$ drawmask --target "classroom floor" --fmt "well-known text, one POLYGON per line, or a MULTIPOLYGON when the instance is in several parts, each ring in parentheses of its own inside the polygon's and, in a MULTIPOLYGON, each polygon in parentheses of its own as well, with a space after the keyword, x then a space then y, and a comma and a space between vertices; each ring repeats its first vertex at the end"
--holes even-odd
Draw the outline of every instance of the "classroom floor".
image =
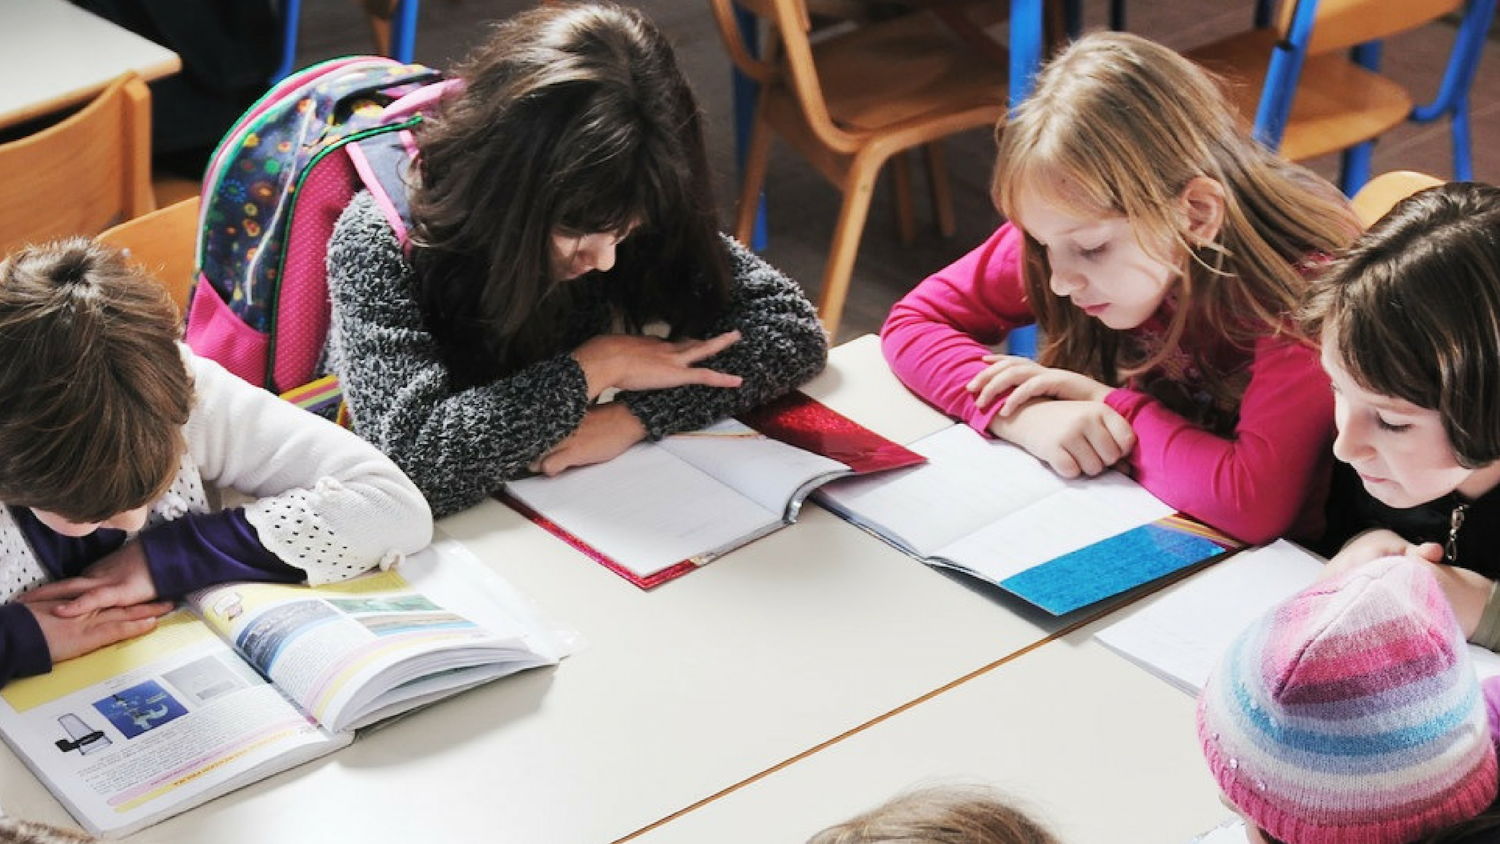
MULTIPOLYGON (((992 231, 999 218, 987 199, 994 144, 987 131, 975 131, 949 140, 948 165, 959 226, 954 238, 941 238, 930 223, 919 173, 915 191, 919 228, 916 244, 900 246, 888 188, 880 185, 864 234, 838 341, 877 330, 891 304, 925 275, 965 253, 992 231)), ((639 0, 632 4, 644 9, 671 38, 708 118, 708 135, 724 227, 731 227, 737 186, 734 164, 728 64, 707 3, 696 0, 639 0)), ((769 243, 764 255, 816 297, 840 199, 838 192, 785 145, 775 145, 768 175, 769 243)), ((447 66, 486 36, 484 24, 532 4, 526 0, 422 0, 414 57, 424 63, 447 66)), ((1128 28, 1182 50, 1248 26, 1252 4, 1207 0, 1130 3, 1128 28)), ((349 0, 304 0, 299 63, 372 49, 361 6, 349 0)), ((1436 23, 1387 43, 1383 67, 1425 100, 1436 91, 1454 27, 1436 23)), ((1500 48, 1491 40, 1472 90, 1475 179, 1500 184, 1500 145, 1490 145, 1500 134, 1500 48)), ((1408 168, 1451 177, 1452 162, 1447 124, 1402 126, 1377 143, 1373 172, 1408 168)), ((1107 5, 1100 0, 1085 2, 1088 27, 1103 26, 1107 5)), ((1337 176, 1336 155, 1309 164, 1329 179, 1337 176)))

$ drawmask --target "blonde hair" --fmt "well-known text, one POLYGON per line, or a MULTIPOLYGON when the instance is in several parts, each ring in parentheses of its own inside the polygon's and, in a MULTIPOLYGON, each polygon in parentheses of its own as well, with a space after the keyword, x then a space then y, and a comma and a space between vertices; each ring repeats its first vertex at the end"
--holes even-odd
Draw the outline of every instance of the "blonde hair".
POLYGON ((900 795, 876 808, 815 834, 807 844, 1059 844, 1050 832, 988 788, 970 785, 945 785, 922 788, 900 795))
MULTIPOLYGON (((1146 253, 1181 270, 1169 295, 1177 302, 1163 344, 1151 354, 1130 355, 1119 348, 1118 335, 1051 292, 1046 250, 1028 235, 1023 244, 1023 277, 1031 307, 1046 338, 1040 357, 1044 364, 1080 371, 1113 384, 1158 365, 1187 339, 1189 351, 1218 336, 1247 351, 1261 335, 1295 329, 1288 320, 1307 286, 1299 265, 1314 255, 1335 253, 1354 239, 1360 228, 1344 197, 1325 180, 1272 154, 1247 135, 1214 76, 1173 51, 1137 36, 1113 32, 1088 34, 1061 53, 1039 73, 1034 94, 997 131, 999 148, 991 195, 998 209, 1014 220, 1021 195, 1037 198, 1076 217, 1126 217, 1146 253), (1183 190, 1197 177, 1207 177, 1225 188, 1224 218, 1214 243, 1194 243, 1179 205, 1183 190)), ((1198 360, 1214 389, 1217 373, 1198 360)))

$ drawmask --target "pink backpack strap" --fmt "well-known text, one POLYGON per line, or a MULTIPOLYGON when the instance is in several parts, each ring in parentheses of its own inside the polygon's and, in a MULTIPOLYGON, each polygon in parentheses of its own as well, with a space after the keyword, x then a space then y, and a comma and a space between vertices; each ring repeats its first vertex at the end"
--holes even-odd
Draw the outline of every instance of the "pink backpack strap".
POLYGON ((429 111, 436 102, 463 89, 462 79, 452 78, 420 88, 392 102, 383 109, 381 120, 386 123, 396 122, 425 111, 429 111))
POLYGON ((348 144, 345 148, 361 186, 367 189, 404 250, 409 251, 411 223, 407 175, 413 160, 410 131, 402 130, 348 144))
MULTIPOLYGON (((345 149, 361 182, 370 192, 378 207, 392 228, 404 250, 408 250, 410 241, 410 213, 406 195, 407 173, 417 154, 415 139, 410 129, 403 129, 393 135, 385 135, 346 145, 345 149)), ((407 120, 431 109, 440 100, 462 90, 463 84, 461 79, 448 79, 418 89, 390 103, 381 113, 381 121, 388 124, 407 120)))

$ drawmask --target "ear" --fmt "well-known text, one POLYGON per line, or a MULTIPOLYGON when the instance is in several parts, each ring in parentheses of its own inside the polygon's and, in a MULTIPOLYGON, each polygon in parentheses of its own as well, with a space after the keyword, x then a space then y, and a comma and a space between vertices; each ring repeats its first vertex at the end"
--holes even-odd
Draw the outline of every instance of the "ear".
POLYGON ((1178 199, 1185 226, 1185 232, 1194 244, 1207 244, 1216 239, 1223 224, 1225 214, 1226 192, 1224 186, 1217 180, 1201 175, 1192 179, 1183 189, 1178 199))

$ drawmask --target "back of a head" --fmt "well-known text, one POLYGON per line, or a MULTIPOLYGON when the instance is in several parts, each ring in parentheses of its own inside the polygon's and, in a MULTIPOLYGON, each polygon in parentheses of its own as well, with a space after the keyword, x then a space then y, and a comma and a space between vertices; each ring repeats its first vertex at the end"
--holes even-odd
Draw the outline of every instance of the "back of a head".
POLYGON ((1220 660, 1198 699, 1198 731, 1208 765, 1227 798, 1255 825, 1286 844, 1408 844, 1477 817, 1494 802, 1497 790, 1496 752, 1486 707, 1464 639, 1446 599, 1425 562, 1388 557, 1317 584, 1280 605, 1242 633, 1220 660))
POLYGON ((1045 829, 990 789, 977 786, 944 785, 919 789, 898 796, 876 808, 817 833, 807 844, 1057 844, 1056 839, 1045 829))
MULTIPOLYGON (((689 179, 680 133, 698 126, 696 105, 667 40, 640 11, 606 3, 557 3, 524 10, 498 23, 491 38, 454 70, 465 83, 466 94, 448 103, 423 141, 424 189, 489 191, 529 199, 527 213, 584 232, 622 231, 635 215, 659 215, 689 199, 675 194, 689 179)), ((483 206, 469 205, 468 211, 482 214, 483 206)))
POLYGON ((1438 411, 1460 461, 1472 468, 1500 459, 1500 327, 1500 188, 1473 183, 1449 183, 1418 192, 1400 202, 1315 281, 1302 313, 1305 328, 1334 345, 1346 370, 1365 388, 1438 411))
POLYGON ((181 429, 192 411, 192 381, 177 343, 180 320, 166 288, 130 267, 117 250, 80 238, 21 248, 0 263, 0 359, 6 360, 0 378, 0 501, 50 511, 79 522, 99 521, 149 502, 174 478, 183 448, 181 429))

